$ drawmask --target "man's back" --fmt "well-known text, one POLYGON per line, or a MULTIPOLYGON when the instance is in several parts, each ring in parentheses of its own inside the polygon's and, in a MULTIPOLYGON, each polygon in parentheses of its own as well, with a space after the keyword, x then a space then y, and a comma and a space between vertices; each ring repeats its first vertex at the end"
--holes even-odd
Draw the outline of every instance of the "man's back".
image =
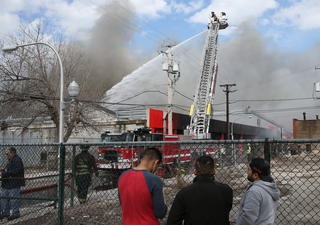
POLYGON ((201 225, 214 224, 229 224, 229 213, 232 207, 233 193, 231 188, 227 185, 219 183, 214 181, 214 177, 211 175, 200 175, 195 178, 194 183, 182 189, 177 195, 171 208, 167 223, 170 224, 197 224, 201 225))
POLYGON ((153 174, 146 170, 136 170, 132 169, 123 173, 119 179, 118 186, 120 199, 122 210, 123 224, 159 224, 158 218, 163 218, 166 212, 166 207, 164 203, 162 189, 162 182, 159 177, 153 174))

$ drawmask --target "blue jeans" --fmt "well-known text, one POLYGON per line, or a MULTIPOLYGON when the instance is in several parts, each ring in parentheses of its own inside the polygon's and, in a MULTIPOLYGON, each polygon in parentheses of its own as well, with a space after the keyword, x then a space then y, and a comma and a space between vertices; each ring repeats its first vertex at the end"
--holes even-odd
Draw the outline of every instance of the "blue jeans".
MULTIPOLYGON (((2 215, 10 215, 10 206, 12 209, 12 215, 15 216, 20 216, 20 210, 19 212, 20 203, 20 199, 11 199, 1 198, 1 211, 2 215)), ((20 186, 19 188, 7 189, 2 188, 1 196, 12 197, 20 197, 20 186)))

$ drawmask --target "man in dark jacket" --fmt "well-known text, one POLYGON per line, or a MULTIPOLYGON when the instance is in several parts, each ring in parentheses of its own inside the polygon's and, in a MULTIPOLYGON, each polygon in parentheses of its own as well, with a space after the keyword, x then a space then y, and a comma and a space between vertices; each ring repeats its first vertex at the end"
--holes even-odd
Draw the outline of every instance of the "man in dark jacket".
MULTIPOLYGON (((1 196, 11 197, 15 197, 20 198, 21 186, 25 186, 24 171, 24 166, 21 158, 17 155, 15 147, 10 147, 6 150, 6 154, 9 161, 5 168, 1 169, 2 185, 2 191, 1 196)), ((20 204, 20 199, 13 199, 1 198, 1 213, 0 218, 1 220, 6 217, 10 220, 16 219, 16 218, 20 217, 20 210, 19 212, 20 204), (12 213, 10 216, 10 208, 12 208, 12 213)))
POLYGON ((199 225, 230 224, 229 219, 229 213, 232 207, 233 197, 233 191, 228 185, 216 182, 214 178, 215 171, 214 166, 214 160, 209 156, 201 156, 196 160, 195 167, 195 178, 193 184, 189 185, 178 192, 174 200, 168 217, 167 224, 173 225, 174 224, 183 224, 190 225, 195 224, 199 225))
POLYGON ((88 190, 91 184, 92 175, 93 171, 97 177, 98 176, 98 172, 96 164, 95 159, 89 152, 88 154, 88 148, 89 150, 90 146, 86 144, 87 145, 81 145, 80 149, 82 149, 81 153, 79 154, 75 157, 76 179, 76 184, 78 188, 78 197, 80 204, 84 204, 86 202, 88 190))

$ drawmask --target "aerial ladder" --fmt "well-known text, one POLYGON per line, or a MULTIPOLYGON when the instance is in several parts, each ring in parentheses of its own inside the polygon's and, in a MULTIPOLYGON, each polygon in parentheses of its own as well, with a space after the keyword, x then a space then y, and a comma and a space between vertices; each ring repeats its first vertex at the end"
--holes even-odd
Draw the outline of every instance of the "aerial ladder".
POLYGON ((215 91, 216 82, 218 65, 217 64, 217 53, 218 31, 224 29, 228 26, 226 15, 223 11, 219 19, 214 12, 211 12, 210 20, 208 26, 208 31, 202 55, 202 67, 201 76, 199 80, 194 99, 193 104, 191 105, 189 114, 191 117, 189 128, 189 133, 193 138, 198 139, 207 139, 211 138, 209 133, 209 129, 210 121, 213 112, 212 107, 215 91))

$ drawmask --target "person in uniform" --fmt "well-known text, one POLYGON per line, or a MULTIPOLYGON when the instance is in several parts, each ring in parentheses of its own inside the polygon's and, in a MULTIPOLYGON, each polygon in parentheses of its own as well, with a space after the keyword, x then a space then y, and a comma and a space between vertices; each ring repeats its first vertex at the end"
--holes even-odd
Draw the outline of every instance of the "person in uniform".
POLYGON ((75 159, 76 177, 76 182, 78 193, 78 199, 80 203, 80 204, 84 204, 86 202, 87 198, 88 190, 91 184, 92 176, 93 172, 97 176, 98 176, 98 172, 97 167, 95 160, 95 159, 88 151, 90 147, 89 145, 81 145, 81 153, 77 155, 76 155, 75 159))

